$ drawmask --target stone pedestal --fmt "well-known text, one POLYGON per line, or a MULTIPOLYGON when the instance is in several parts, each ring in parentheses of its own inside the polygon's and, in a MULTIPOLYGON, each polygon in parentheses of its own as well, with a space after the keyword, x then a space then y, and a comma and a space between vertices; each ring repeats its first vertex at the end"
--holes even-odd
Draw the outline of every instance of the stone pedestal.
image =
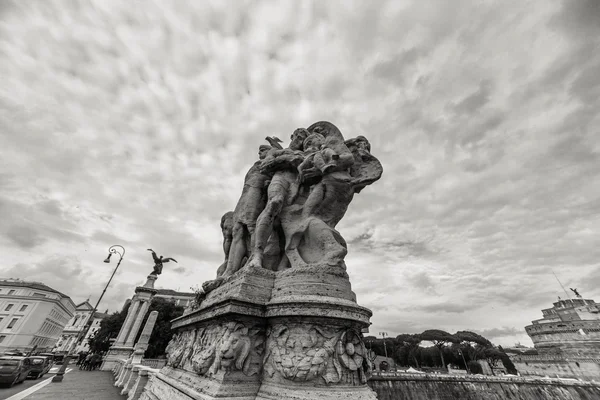
POLYGON ((101 370, 106 371, 112 370, 118 360, 123 358, 127 359, 134 353, 134 342, 140 329, 143 320, 148 310, 152 298, 156 292, 154 288, 154 284, 157 278, 157 275, 149 275, 145 284, 136 288, 128 313, 115 342, 110 348, 101 365, 101 370))
POLYGON ((207 296, 199 309, 174 320, 173 325, 176 334, 168 347, 168 365, 149 380, 140 398, 146 400, 170 399, 177 400, 207 400, 308 399, 333 400, 346 399, 375 400, 376 396, 366 383, 371 371, 361 331, 369 325, 370 310, 357 305, 343 264, 339 266, 317 265, 277 272, 259 268, 245 268, 235 274, 207 296))

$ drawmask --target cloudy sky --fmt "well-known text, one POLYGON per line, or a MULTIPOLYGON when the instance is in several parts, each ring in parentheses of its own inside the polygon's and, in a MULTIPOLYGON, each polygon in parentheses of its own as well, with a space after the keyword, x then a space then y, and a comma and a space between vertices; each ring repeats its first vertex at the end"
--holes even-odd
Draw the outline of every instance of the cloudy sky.
POLYGON ((149 247, 180 262, 167 264, 157 286, 187 291, 214 276, 222 258, 220 216, 235 206, 246 173, 266 135, 288 138, 293 130, 323 119, 337 124, 347 138, 364 134, 386 170, 381 180, 358 194, 338 228, 349 243, 348 269, 359 303, 373 310, 371 334, 384 331, 391 335, 433 328, 478 331, 498 344, 531 343, 522 330, 559 296, 566 297, 552 274, 553 270, 567 287, 577 287, 585 297, 600 300, 600 133, 600 1, 372 1, 153 1, 31 1, 0 3, 0 226, 1 276, 41 281, 79 300, 97 299, 115 264, 103 264, 109 245, 122 244, 128 252, 100 308, 116 310, 152 269, 149 247))

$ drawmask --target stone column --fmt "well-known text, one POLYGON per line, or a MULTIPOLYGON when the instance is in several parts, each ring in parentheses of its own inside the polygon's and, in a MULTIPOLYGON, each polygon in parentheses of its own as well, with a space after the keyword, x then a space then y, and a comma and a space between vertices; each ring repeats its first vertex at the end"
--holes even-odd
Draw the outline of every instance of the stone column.
POLYGON ((132 325, 135 318, 136 317, 140 302, 138 298, 135 296, 129 309, 125 320, 117 338, 115 345, 119 345, 124 344, 132 325))
POLYGON ((154 328, 158 314, 158 311, 152 311, 149 316, 141 334, 140 338, 136 344, 134 350, 132 364, 140 364, 144 355, 144 354, 148 347, 150 337, 154 328))
POLYGON ((125 321, 114 344, 112 345, 104 359, 101 369, 102 371, 110 370, 119 359, 130 359, 134 350, 134 341, 136 336, 139 331, 142 321, 148 310, 149 304, 157 290, 153 288, 154 283, 156 280, 156 275, 150 275, 143 286, 138 286, 135 290, 135 294, 133 298, 133 303, 130 307, 125 321))
POLYGON ((149 307, 149 299, 141 300, 141 306, 137 316, 129 333, 125 342, 125 347, 133 347, 136 336, 141 326, 144 317, 149 307))

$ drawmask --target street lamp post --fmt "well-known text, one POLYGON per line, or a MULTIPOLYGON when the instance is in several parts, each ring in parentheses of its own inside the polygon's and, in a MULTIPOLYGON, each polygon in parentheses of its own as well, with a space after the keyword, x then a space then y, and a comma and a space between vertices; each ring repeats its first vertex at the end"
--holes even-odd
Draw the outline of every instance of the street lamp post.
POLYGON ((466 361, 463 353, 461 349, 458 350, 459 353, 462 357, 467 373, 468 375, 469 373, 470 372, 466 361))
POLYGON ((120 258, 101 294, 97 301, 83 330, 79 333, 77 338, 70 347, 63 361, 63 364, 57 374, 53 377, 52 382, 62 382, 67 367, 71 357, 71 353, 76 347, 76 346, 82 342, 90 330, 93 323, 94 316, 101 301, 117 270, 125 254, 125 248, 120 245, 114 245, 109 248, 109 252, 107 258, 103 261, 106 263, 110 263, 110 259, 113 254, 118 254, 120 258))
POLYGON ((381 335, 383 339, 384 349, 386 360, 386 362, 388 357, 387 353, 387 350, 385 337, 388 336, 387 332, 380 332, 379 334, 381 335))

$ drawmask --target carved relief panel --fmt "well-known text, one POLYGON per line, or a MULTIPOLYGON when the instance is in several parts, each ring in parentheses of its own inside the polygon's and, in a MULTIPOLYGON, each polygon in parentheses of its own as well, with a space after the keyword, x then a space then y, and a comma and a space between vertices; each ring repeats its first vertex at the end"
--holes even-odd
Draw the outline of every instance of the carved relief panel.
POLYGON ((267 376, 283 383, 287 380, 296 382, 319 381, 326 384, 345 384, 358 386, 365 384, 371 373, 370 365, 366 357, 367 351, 362 338, 362 334, 352 329, 344 329, 324 326, 316 324, 277 324, 267 330, 267 347, 264 360, 264 371, 267 376))
POLYGON ((238 371, 248 376, 252 376, 260 373, 265 340, 264 329, 249 326, 239 322, 230 322, 226 323, 215 324, 176 334, 167 348, 168 356, 168 366, 186 370, 204 376, 213 376, 222 373, 227 374, 238 371))

